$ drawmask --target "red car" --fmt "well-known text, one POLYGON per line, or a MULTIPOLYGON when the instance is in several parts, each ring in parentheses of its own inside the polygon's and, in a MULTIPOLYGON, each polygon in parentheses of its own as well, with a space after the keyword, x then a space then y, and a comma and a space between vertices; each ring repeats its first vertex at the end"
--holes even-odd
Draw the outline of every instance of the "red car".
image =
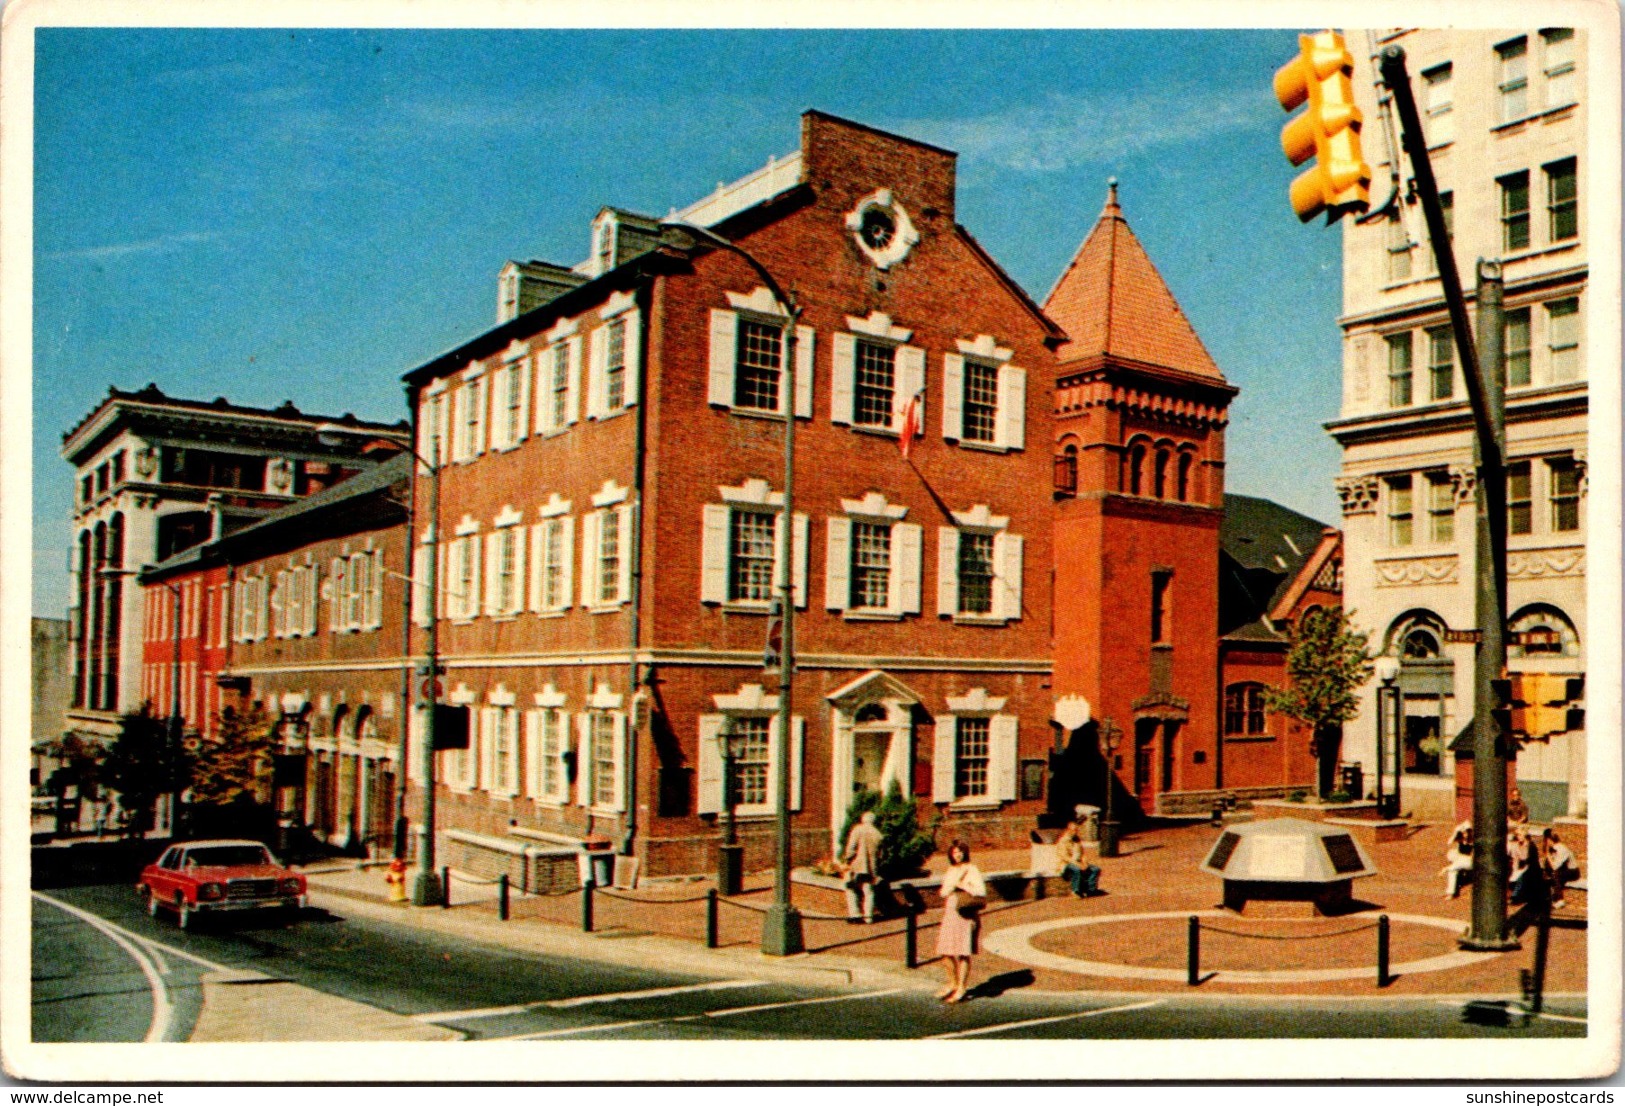
POLYGON ((149 914, 156 916, 160 909, 172 910, 181 929, 189 928, 200 914, 263 909, 297 910, 306 904, 306 877, 283 866, 263 843, 249 840, 205 840, 170 846, 156 862, 144 868, 136 889, 145 897, 149 914))

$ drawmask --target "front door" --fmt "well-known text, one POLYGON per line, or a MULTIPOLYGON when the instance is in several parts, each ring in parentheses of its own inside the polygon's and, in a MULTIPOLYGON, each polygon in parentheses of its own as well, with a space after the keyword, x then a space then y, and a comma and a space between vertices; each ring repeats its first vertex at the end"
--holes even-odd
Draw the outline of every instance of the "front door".
POLYGON ((856 730, 853 735, 853 763, 852 774, 854 795, 863 790, 881 791, 884 770, 892 739, 891 731, 871 732, 856 730))
POLYGON ((1156 722, 1143 720, 1136 724, 1134 756, 1134 790, 1143 811, 1148 813, 1154 809, 1154 774, 1156 743, 1156 722))

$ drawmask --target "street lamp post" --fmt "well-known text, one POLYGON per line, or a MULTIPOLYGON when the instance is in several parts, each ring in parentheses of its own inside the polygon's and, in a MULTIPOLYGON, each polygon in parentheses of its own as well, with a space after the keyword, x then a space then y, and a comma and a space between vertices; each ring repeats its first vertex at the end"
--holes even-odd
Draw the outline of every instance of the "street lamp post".
POLYGON ((801 308, 757 259, 737 244, 704 227, 674 220, 661 225, 678 229, 714 247, 735 254, 751 267, 785 312, 782 342, 784 379, 783 502, 778 531, 783 555, 778 558, 776 588, 780 601, 781 633, 778 726, 774 735, 775 861, 773 900, 764 918, 761 950, 770 955, 794 955, 805 949, 800 915, 791 902, 791 834, 789 802, 789 748, 792 726, 792 690, 794 666, 793 525, 793 512, 797 327, 801 308))
POLYGON ((738 841, 736 820, 737 788, 735 769, 740 738, 731 718, 726 716, 717 738, 722 759, 722 797, 724 805, 724 839, 719 848, 717 881, 719 893, 726 895, 738 895, 742 888, 742 858, 743 848, 738 841))
MULTIPOLYGON (((429 476, 429 540, 427 544, 426 657, 423 689, 428 701, 422 743, 423 788, 418 868, 414 875, 410 895, 413 906, 431 906, 441 904, 443 891, 435 866, 436 770, 435 748, 440 685, 438 634, 438 549, 440 541, 440 466, 399 441, 378 439, 411 455, 429 476)), ((355 436, 357 430, 340 424, 324 424, 316 431, 325 444, 332 444, 332 439, 355 436)), ((431 442, 431 454, 439 455, 439 440, 437 436, 431 442)), ((417 585, 411 578, 409 560, 406 574, 409 588, 417 585)), ((405 652, 410 656, 410 641, 408 637, 405 652)))
POLYGON ((1121 737, 1121 729, 1108 718, 1102 718, 1099 727, 1099 738, 1103 750, 1105 767, 1104 776, 1105 785, 1104 814, 1098 833, 1099 857, 1112 858, 1119 856, 1119 827, 1113 813, 1113 796, 1116 781, 1115 756, 1121 737))
POLYGON ((1398 659, 1385 654, 1375 659, 1374 669, 1379 681, 1376 709, 1377 718, 1376 783, 1375 788, 1378 816, 1387 819, 1398 818, 1403 758, 1401 696, 1396 681, 1400 667, 1398 659), (1391 770, 1393 785, 1391 795, 1385 788, 1385 779, 1391 770))

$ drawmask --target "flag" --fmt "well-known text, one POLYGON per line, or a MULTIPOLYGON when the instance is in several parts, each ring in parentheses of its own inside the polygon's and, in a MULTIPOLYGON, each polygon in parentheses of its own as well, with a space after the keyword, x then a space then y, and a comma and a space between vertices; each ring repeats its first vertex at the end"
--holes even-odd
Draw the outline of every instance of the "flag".
POLYGON ((909 458, 913 440, 921 434, 923 418, 922 411, 924 391, 915 394, 908 402, 903 411, 900 430, 899 447, 905 461, 909 458))

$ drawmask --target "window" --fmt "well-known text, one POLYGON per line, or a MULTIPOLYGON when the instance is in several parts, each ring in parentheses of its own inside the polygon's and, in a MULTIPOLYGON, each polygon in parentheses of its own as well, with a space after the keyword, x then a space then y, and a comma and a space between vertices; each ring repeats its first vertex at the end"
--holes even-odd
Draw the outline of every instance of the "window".
POLYGON ((524 439, 526 422, 525 399, 525 384, 528 377, 528 370, 525 362, 517 361, 508 365, 505 371, 505 394, 506 417, 504 440, 510 448, 524 439))
POLYGON ((1570 158, 1545 166, 1549 223, 1549 241, 1554 243, 1577 237, 1578 231, 1577 163, 1575 158, 1570 158))
POLYGON ((1078 476, 1078 448, 1076 444, 1068 444, 1058 456, 1054 457, 1053 488, 1058 495, 1076 495, 1078 476))
POLYGON ((766 806, 770 803, 771 728, 772 718, 765 716, 737 717, 732 720, 734 734, 732 744, 734 752, 733 771, 734 802, 740 806, 766 806))
POLYGON ((598 582, 597 589, 597 599, 602 603, 615 602, 618 596, 618 582, 620 577, 622 556, 620 526, 601 526, 597 559, 598 582))
POLYGON ((1405 224, 1397 208, 1386 222, 1388 261, 1388 280, 1397 281, 1409 279, 1412 273, 1412 244, 1405 224))
POLYGON ((856 369, 854 399, 854 425, 892 428, 895 397, 895 348, 859 339, 855 346, 856 369))
MULTIPOLYGON (((539 522, 532 530, 532 591, 531 610, 548 613, 563 611, 570 606, 572 585, 571 581, 573 521, 568 515, 556 515, 539 522)), ((568 511, 568 504, 562 504, 563 509, 568 511)))
POLYGON ((1498 63, 1498 88, 1500 100, 1500 122, 1505 123, 1519 119, 1528 114, 1527 80, 1527 39, 1520 38, 1497 47, 1498 63))
POLYGON ((1448 400, 1453 396, 1454 352, 1454 337, 1451 327, 1440 327, 1428 329, 1430 396, 1433 401, 1448 400))
POLYGON ((1147 450, 1144 444, 1135 444, 1130 448, 1128 462, 1128 492, 1133 495, 1141 495, 1144 479, 1144 469, 1147 450))
POLYGON ((512 795, 518 793, 518 710, 512 705, 490 707, 486 713, 488 732, 485 747, 489 752, 490 760, 486 766, 487 778, 485 782, 488 790, 494 793, 512 795))
POLYGON ((998 407, 998 370, 995 366, 967 360, 964 366, 964 387, 962 440, 967 441, 992 443, 996 438, 996 418, 998 407))
POLYGON ((632 506, 622 502, 616 506, 606 506, 587 515, 584 521, 582 561, 582 604, 591 608, 603 610, 624 603, 630 598, 631 528, 632 506))
POLYGON ((1454 541, 1454 516, 1455 506, 1454 485, 1447 473, 1429 473, 1426 478, 1428 498, 1429 540, 1436 544, 1445 544, 1454 541))
POLYGON ((472 619, 478 615, 480 603, 480 560, 481 538, 475 533, 453 539, 447 545, 445 583, 446 593, 443 603, 445 613, 448 617, 459 620, 472 619))
POLYGON ((728 599, 732 601, 769 601, 773 594, 777 516, 772 513, 734 509, 731 513, 728 599))
POLYGON ((596 710, 589 712, 591 797, 592 805, 599 807, 615 807, 619 805, 617 782, 619 767, 616 715, 610 711, 596 710))
POLYGON ((551 367, 550 389, 551 393, 551 418, 550 429, 562 429, 570 422, 571 398, 571 360, 570 343, 560 342, 554 345, 550 353, 551 367))
POLYGON ((1389 405, 1394 408, 1409 406, 1412 402, 1412 335, 1408 332, 1387 336, 1389 384, 1389 405))
POLYGON ((1530 244, 1529 175, 1527 171, 1521 171, 1498 179, 1501 201, 1501 218, 1503 226, 1503 249, 1509 252, 1528 248, 1530 244))
POLYGON ((1526 535, 1532 533, 1532 504, 1531 465, 1528 460, 1510 463, 1507 468, 1508 530, 1512 535, 1526 535))
POLYGON ((420 453, 438 467, 449 459, 449 442, 447 432, 447 417, 448 397, 446 391, 442 390, 425 396, 423 426, 424 440, 420 453))
POLYGON ((609 324, 606 340, 605 377, 605 402, 608 410, 613 411, 626 406, 626 330, 625 319, 616 319, 609 324))
POLYGON ((1548 303, 1547 308, 1547 333, 1549 348, 1550 379, 1553 383, 1574 381, 1580 377, 1578 300, 1574 297, 1548 303))
POLYGON ((959 718, 956 725, 954 798, 959 799, 987 797, 989 790, 990 736, 991 718, 959 718))
MULTIPOLYGON (((1442 192, 1440 196, 1440 204, 1447 235, 1446 249, 1453 247, 1454 221, 1454 202, 1453 192, 1442 192)), ((1428 273, 1438 273, 1437 258, 1430 239, 1430 248, 1424 251, 1424 264, 1428 273)))
POLYGON ((465 461, 473 459, 484 450, 484 417, 486 404, 485 377, 478 377, 465 383, 457 394, 461 415, 459 422, 458 458, 465 461))
POLYGON ((1156 451, 1154 465, 1154 494, 1156 498, 1162 499, 1167 497, 1167 482, 1169 462, 1171 457, 1169 450, 1165 448, 1160 448, 1156 451))
POLYGON ((858 610, 867 609, 884 610, 889 607, 890 590, 891 542, 891 525, 855 521, 852 525, 852 564, 849 608, 858 610))
POLYGON ((333 557, 330 567, 330 599, 329 622, 333 633, 375 629, 382 624, 382 582, 384 573, 381 562, 381 551, 370 550, 333 557))
POLYGON ((1266 733, 1263 685, 1255 683, 1243 683, 1229 686, 1225 692, 1224 732, 1226 736, 1258 736, 1266 733))
POLYGON ((1580 470, 1573 458, 1553 459, 1548 462, 1549 474, 1550 527, 1553 532, 1572 532, 1580 529, 1580 470))
POLYGON ((736 357, 734 407, 778 412, 780 408, 783 333, 781 328, 746 319, 740 319, 737 328, 738 347, 736 357))
POLYGON ((555 706, 532 711, 529 735, 532 779, 531 794, 545 802, 560 803, 567 800, 567 778, 563 755, 567 747, 567 713, 555 706))
POLYGON ((1409 474, 1387 478, 1388 505, 1388 545, 1395 547, 1411 546, 1413 540, 1413 479, 1409 474))
POLYGON ((994 612, 994 556, 995 534, 957 530, 958 540, 957 565, 957 614, 990 615, 994 612))
POLYGON ((1575 49, 1574 32, 1572 28, 1554 28, 1541 31, 1544 48, 1544 70, 1546 81, 1546 105, 1548 109, 1564 106, 1576 102, 1575 49))
POLYGON ((1153 645, 1171 644, 1171 633, 1169 605, 1169 598, 1172 573, 1165 570, 1158 570, 1151 573, 1150 637, 1153 645))
POLYGON ((1194 461, 1194 453, 1184 449, 1179 455, 1177 478, 1177 497, 1180 502, 1188 502, 1190 497, 1190 480, 1191 472, 1194 461))
POLYGON ((488 614, 503 616, 517 613, 524 607, 523 586, 523 557, 522 530, 516 525, 510 524, 498 527, 488 538, 487 555, 489 559, 488 586, 491 590, 488 599, 488 614))
POLYGON ((1508 387, 1525 386, 1531 384, 1531 355, 1530 311, 1527 307, 1506 311, 1504 318, 1505 335, 1504 348, 1506 371, 1506 382, 1508 387))
POLYGON ((641 321, 631 293, 616 293, 611 295, 600 310, 601 325, 591 331, 587 399, 588 419, 608 418, 637 403, 641 321))
POLYGON ((1426 117, 1425 128, 1429 145, 1435 146, 1452 141, 1454 137, 1452 66, 1448 63, 1422 72, 1422 106, 1426 117))

